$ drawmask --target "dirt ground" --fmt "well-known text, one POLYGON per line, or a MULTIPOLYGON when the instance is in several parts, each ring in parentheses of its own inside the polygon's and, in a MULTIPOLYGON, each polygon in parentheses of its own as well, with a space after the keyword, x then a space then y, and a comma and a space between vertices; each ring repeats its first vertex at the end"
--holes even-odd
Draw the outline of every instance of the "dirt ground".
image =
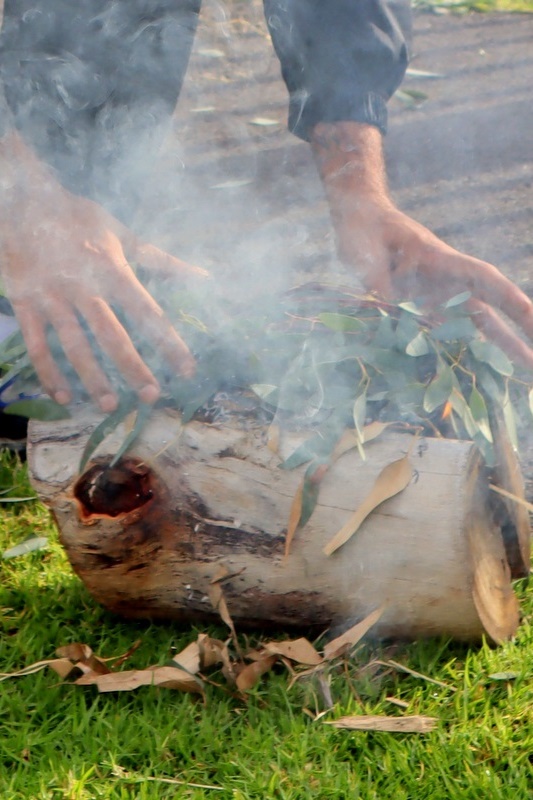
MULTIPOLYGON (((263 291, 314 277, 326 278, 343 272, 336 259, 328 211, 307 145, 286 132, 287 95, 266 29, 260 1, 220 3, 206 0, 187 78, 175 119, 175 129, 155 169, 140 224, 148 235, 186 259, 206 266, 249 302, 259 301, 263 291)), ((391 190, 399 206, 454 246, 495 264, 533 296, 533 168, 532 153, 533 15, 473 14, 458 16, 416 12, 412 68, 440 74, 434 79, 407 78, 403 88, 423 91, 428 97, 419 107, 409 108, 396 97, 390 102, 390 122, 386 148, 391 190)), ((533 479, 533 436, 523 456, 527 477, 533 479)))

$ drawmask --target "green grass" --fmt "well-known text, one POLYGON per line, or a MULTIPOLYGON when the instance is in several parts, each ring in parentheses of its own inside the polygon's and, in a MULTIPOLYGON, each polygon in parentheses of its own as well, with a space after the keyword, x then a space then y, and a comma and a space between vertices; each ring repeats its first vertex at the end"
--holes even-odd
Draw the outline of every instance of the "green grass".
MULTIPOLYGON (((394 657, 418 671, 457 687, 456 693, 407 675, 360 672, 371 655, 363 651, 349 666, 350 683, 343 674, 331 673, 331 692, 336 706, 327 718, 353 713, 402 713, 385 699, 391 695, 410 704, 404 713, 435 715, 440 721, 435 732, 423 736, 340 731, 309 718, 302 709, 322 710, 319 687, 314 681, 301 682, 288 691, 287 675, 281 670, 263 679, 245 705, 216 687, 208 686, 206 706, 190 695, 147 687, 131 693, 97 695, 96 690, 63 684, 49 671, 0 683, 0 799, 5 800, 78 800, 138 798, 276 798, 294 800, 309 798, 402 800, 530 798, 533 785, 533 658, 532 599, 521 585, 524 620, 516 641, 499 648, 472 648, 435 640, 402 647, 394 657), (159 778, 220 786, 222 791, 163 783, 159 778), (489 674, 504 671, 517 673, 514 681, 494 681, 489 674)), ((31 531, 51 536, 50 548, 2 563, 0 672, 10 672, 52 655, 57 646, 76 641, 88 643, 101 655, 117 655, 141 637, 142 644, 131 659, 131 668, 164 662, 171 653, 196 637, 197 631, 169 624, 125 623, 96 606, 71 570, 58 543, 46 511, 36 503, 1 506, 0 550, 10 547, 31 531)), ((27 491, 25 470, 4 457, 0 460, 0 488, 18 483, 17 494, 27 491)), ((224 629, 211 629, 211 634, 225 637, 224 629)))

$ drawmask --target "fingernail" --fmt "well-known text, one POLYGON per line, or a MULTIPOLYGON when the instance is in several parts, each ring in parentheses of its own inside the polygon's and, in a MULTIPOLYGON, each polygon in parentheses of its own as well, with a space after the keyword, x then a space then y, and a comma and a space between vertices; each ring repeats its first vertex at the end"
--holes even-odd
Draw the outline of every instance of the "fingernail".
POLYGON ((59 390, 54 393, 54 398, 56 402, 62 405, 65 405, 69 403, 71 399, 70 393, 66 390, 59 390))
POLYGON ((139 397, 143 403, 150 404, 155 403, 158 398, 160 394, 160 390, 158 386, 154 384, 148 384, 139 391, 139 397))
POLYGON ((98 404, 101 410, 106 413, 109 413, 113 411, 117 408, 118 401, 117 396, 111 393, 108 393, 99 398, 98 404))

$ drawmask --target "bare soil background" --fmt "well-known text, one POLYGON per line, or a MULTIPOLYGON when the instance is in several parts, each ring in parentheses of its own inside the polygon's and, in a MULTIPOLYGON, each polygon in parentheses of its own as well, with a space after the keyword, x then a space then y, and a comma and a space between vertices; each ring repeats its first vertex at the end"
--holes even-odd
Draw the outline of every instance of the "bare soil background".
MULTIPOLYGON (((337 262, 326 202, 307 144, 298 140, 286 130, 287 94, 267 32, 261 1, 232 2, 225 5, 206 0, 187 77, 174 121, 174 128, 155 167, 137 223, 146 234, 184 259, 209 267, 229 292, 250 303, 260 302, 265 292, 314 278, 354 281, 337 262)), ((472 13, 460 16, 416 12, 412 68, 438 73, 443 77, 427 80, 407 78, 402 88, 420 90, 429 96, 418 108, 409 108, 396 97, 391 101, 386 150, 391 191, 399 206, 455 247, 493 263, 533 295, 533 170, 532 155, 533 15, 472 13)), ((531 494, 533 492, 533 430, 531 420, 524 433, 523 460, 531 494)))

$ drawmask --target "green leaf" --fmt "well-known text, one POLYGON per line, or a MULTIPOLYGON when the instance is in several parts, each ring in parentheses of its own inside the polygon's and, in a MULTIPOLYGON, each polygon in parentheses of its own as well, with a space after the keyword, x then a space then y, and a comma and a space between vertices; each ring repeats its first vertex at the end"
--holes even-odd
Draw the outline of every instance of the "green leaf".
POLYGON ((67 408, 50 399, 44 398, 36 398, 34 399, 19 400, 9 404, 4 410, 4 414, 16 415, 42 421, 52 421, 70 418, 70 414, 67 408))
POLYGON ((135 407, 137 404, 137 397, 132 393, 128 393, 122 397, 116 410, 108 416, 94 429, 87 442, 80 460, 79 471, 82 474, 89 460, 97 448, 118 426, 135 407))
POLYGON ((469 407, 473 417, 477 423, 479 430, 488 442, 492 443, 493 439, 489 419, 487 407, 483 397, 477 388, 473 385, 469 401, 469 407))
POLYGON ((423 402, 423 408, 427 413, 431 413, 448 401, 452 392, 453 386, 453 372, 450 366, 444 366, 433 379, 428 386, 425 392, 423 402))
POLYGON ((465 291, 454 296, 442 305, 442 309, 447 309, 455 307, 460 305, 467 301, 471 296, 471 291, 465 291))
POLYGON ((477 384, 483 388, 485 396, 491 399, 492 402, 502 404, 505 391, 505 387, 501 375, 495 375, 493 371, 481 363, 478 363, 473 369, 476 375, 477 384))
POLYGON ((409 109, 415 108, 422 104, 427 99, 428 95, 425 93, 420 91, 409 89, 397 89, 394 96, 404 104, 409 109))
POLYGON ((405 349, 407 354, 413 357, 417 357, 427 355, 430 351, 426 335, 423 331, 420 331, 408 344, 405 349))
POLYGON ((450 397, 450 401, 453 409, 461 419, 465 428, 467 434, 471 439, 475 439, 476 435, 479 431, 478 425, 474 419, 469 406, 458 384, 456 384, 450 397))
POLYGON ((375 348, 385 348, 390 349, 394 347, 396 342, 393 322, 390 316, 386 314, 379 322, 376 332, 373 337, 372 343, 375 348))
POLYGON ((17 545, 5 551, 2 556, 4 560, 21 556, 37 550, 46 548, 48 544, 48 539, 45 537, 31 535, 17 545))
POLYGON ((398 322, 395 333, 395 349, 405 350, 407 346, 417 335, 420 329, 420 323, 415 317, 408 313, 403 313, 398 322))
POLYGON ((250 388, 261 400, 273 399, 271 396, 278 390, 277 386, 270 384, 251 384, 250 388))
POLYGON ((461 318, 451 319, 446 321, 429 332, 430 337, 436 341, 454 341, 462 339, 468 339, 478 335, 478 331, 470 319, 466 317, 459 317, 461 318))
POLYGON ((416 316, 423 316, 423 311, 413 302, 409 301, 405 301, 397 304, 399 308, 405 311, 416 316))
POLYGON ((477 360, 488 364, 490 367, 501 375, 508 377, 512 375, 514 371, 513 364, 505 353, 496 345, 491 342, 487 342, 476 339, 468 343, 469 349, 477 360))
POLYGON ((327 327, 338 332, 359 332, 365 330, 368 326, 362 321, 353 316, 330 312, 323 312, 318 315, 319 321, 327 327))
POLYGON ((132 429, 126 437, 111 461, 110 466, 111 467, 115 466, 123 455, 127 452, 134 443, 144 428, 150 416, 153 409, 153 404, 148 404, 142 403, 139 407, 134 425, 132 429))
POLYGON ((320 484, 320 480, 314 480, 313 477, 316 471, 322 464, 315 462, 308 467, 305 474, 302 492, 301 512, 298 527, 304 527, 311 517, 317 503, 318 499, 320 484))
POLYGON ((313 447, 313 443, 315 443, 318 437, 315 436, 303 443, 283 462, 279 466, 280 469, 291 470, 296 468, 314 459, 316 454, 313 447))

